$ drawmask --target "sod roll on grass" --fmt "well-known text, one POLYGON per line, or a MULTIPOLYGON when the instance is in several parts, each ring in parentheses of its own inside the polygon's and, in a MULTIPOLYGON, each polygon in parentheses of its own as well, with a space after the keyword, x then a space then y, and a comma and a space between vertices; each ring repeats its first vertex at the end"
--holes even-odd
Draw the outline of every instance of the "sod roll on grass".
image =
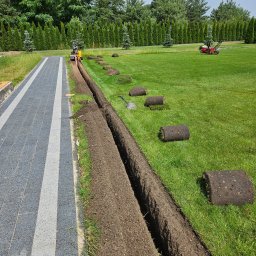
POLYGON ((114 69, 111 69, 107 70, 107 75, 112 76, 119 75, 120 73, 118 70, 114 69))
POLYGON ((162 96, 155 96, 151 97, 148 97, 145 101, 144 106, 148 107, 154 105, 163 105, 164 103, 164 97, 162 96))
POLYGON ((147 94, 145 88, 141 87, 135 87, 131 89, 129 93, 130 96, 142 96, 147 94))
POLYGON ((179 125, 177 126, 171 126, 161 127, 159 132, 159 136, 161 140, 165 142, 174 141, 178 141, 187 140, 190 138, 190 134, 189 129, 187 126, 183 125, 179 125))
POLYGON ((226 205, 230 204, 237 205, 242 205, 248 203, 252 204, 254 201, 254 192, 253 185, 250 179, 244 171, 212 171, 203 173, 203 178, 206 184, 206 190, 208 194, 210 202, 215 205, 226 205))

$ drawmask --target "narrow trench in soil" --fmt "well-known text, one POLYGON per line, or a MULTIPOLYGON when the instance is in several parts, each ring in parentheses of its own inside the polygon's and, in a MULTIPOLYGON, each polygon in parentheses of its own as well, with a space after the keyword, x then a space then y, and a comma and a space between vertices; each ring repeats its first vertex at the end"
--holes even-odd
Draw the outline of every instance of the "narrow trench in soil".
MULTIPOLYGON (((135 197, 139 205, 141 213, 151 236, 155 245, 159 252, 161 256, 168 256, 171 254, 168 252, 164 251, 163 246, 158 234, 154 228, 154 225, 152 225, 153 220, 152 219, 148 213, 146 209, 145 204, 143 198, 139 195, 141 195, 141 189, 139 184, 136 180, 132 178, 131 171, 129 167, 129 160, 123 152, 119 142, 117 136, 115 136, 114 132, 108 122, 107 123, 113 137, 119 152, 122 161, 125 167, 126 172, 128 177, 130 181, 131 186, 134 192, 135 197)), ((100 109, 102 109, 98 100, 92 91, 92 93, 93 97, 99 108, 100 109)), ((103 116, 105 117, 103 110, 103 116)))

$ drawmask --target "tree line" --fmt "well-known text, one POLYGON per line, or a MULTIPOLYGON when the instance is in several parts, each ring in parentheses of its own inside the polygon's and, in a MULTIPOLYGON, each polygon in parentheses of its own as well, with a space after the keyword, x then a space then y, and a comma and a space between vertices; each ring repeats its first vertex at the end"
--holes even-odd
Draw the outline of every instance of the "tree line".
POLYGON ((59 26, 54 26, 51 22, 43 26, 34 24, 21 24, 14 26, 6 25, 1 21, 0 34, 0 49, 4 51, 13 50, 23 50, 24 32, 28 31, 32 38, 36 49, 39 50, 62 49, 66 49, 71 47, 71 43, 75 38, 80 37, 85 42, 85 47, 89 48, 120 47, 122 44, 123 30, 126 26, 130 39, 133 46, 139 46, 162 45, 167 34, 169 33, 171 24, 171 34, 174 44, 199 43, 204 41, 208 30, 208 26, 212 26, 213 37, 214 41, 234 41, 246 39, 248 29, 251 23, 244 21, 229 21, 227 22, 215 21, 209 24, 209 22, 153 22, 149 19, 145 21, 132 23, 130 22, 124 24, 118 23, 99 24, 83 23, 77 19, 73 19, 66 25, 61 22, 59 26))
POLYGON ((108 23, 141 22, 150 19, 159 23, 168 19, 177 22, 183 22, 187 21, 192 22, 201 22, 205 20, 228 21, 248 21, 250 17, 250 13, 241 7, 233 0, 223 0, 217 8, 212 10, 211 14, 207 17, 207 13, 210 8, 207 0, 152 0, 151 4, 145 4, 143 0, 55 0, 0 0, 0 22, 7 24, 16 25, 20 23, 35 23, 43 26, 49 22, 56 26, 62 22, 66 25, 73 18, 77 18, 84 23, 108 23))

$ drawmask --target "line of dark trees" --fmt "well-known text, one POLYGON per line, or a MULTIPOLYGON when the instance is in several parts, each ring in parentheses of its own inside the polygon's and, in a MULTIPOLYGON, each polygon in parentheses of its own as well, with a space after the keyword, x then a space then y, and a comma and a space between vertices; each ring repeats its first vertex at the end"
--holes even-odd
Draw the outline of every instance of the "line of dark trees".
POLYGON ((256 23, 254 18, 250 19, 250 13, 238 5, 232 0, 226 0, 220 3, 219 7, 213 10, 210 17, 205 16, 209 8, 207 0, 153 0, 150 5, 145 5, 143 0, 39 0, 23 0, 19 1, 15 0, 0 0, 0 50, 23 50, 24 31, 26 30, 31 34, 36 50, 57 49, 62 49, 70 47, 70 43, 79 33, 85 43, 85 47, 117 47, 121 46, 123 27, 126 24, 133 45, 137 46, 158 45, 162 44, 171 24, 172 24, 172 37, 175 44, 184 43, 190 43, 203 42, 207 29, 209 25, 213 26, 213 35, 215 41, 224 40, 241 40, 245 39, 245 43, 255 43, 256 31, 256 23))
POLYGON ((208 18, 206 14, 210 8, 208 4, 207 0, 152 0, 151 4, 146 5, 143 0, 55 0, 0 0, 0 22, 6 24, 31 23, 33 22, 37 24, 44 25, 51 22, 54 25, 59 25, 62 21, 65 25, 75 17, 81 21, 88 23, 109 23, 139 22, 151 19, 157 22, 162 22, 168 19, 173 21, 186 22, 184 21, 195 22, 201 22, 208 19, 219 21, 248 21, 250 17, 250 13, 241 7, 233 0, 223 0, 217 8, 213 10, 208 18))
MULTIPOLYGON (((80 22, 79 19, 74 19, 65 26, 61 21, 60 26, 54 26, 50 23, 43 26, 34 24, 30 25, 5 26, 2 21, 0 31, 1 32, 0 47, 3 51, 14 50, 23 50, 23 42, 25 29, 29 32, 34 42, 34 45, 37 50, 62 49, 66 49, 71 47, 71 41, 75 38, 80 37, 84 42, 86 47, 120 47, 122 44, 123 28, 123 24, 110 23, 100 26, 98 24, 84 23, 80 22)), ((249 23, 244 21, 220 22, 215 21, 211 24, 204 22, 172 22, 172 37, 175 44, 190 43, 196 43, 203 42, 207 34, 208 26, 212 26, 213 38, 216 41, 233 41, 242 40, 246 37, 249 23)), ((125 23, 133 46, 140 46, 161 45, 165 39, 166 34, 169 33, 170 22, 153 22, 149 19, 146 21, 131 23, 125 23)))

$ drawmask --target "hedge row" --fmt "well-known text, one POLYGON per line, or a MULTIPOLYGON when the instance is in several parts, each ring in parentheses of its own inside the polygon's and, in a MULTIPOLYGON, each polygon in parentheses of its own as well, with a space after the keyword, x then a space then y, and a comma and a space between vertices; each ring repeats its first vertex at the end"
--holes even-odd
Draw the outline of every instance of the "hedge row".
POLYGON ((250 23, 249 21, 247 32, 245 36, 245 43, 249 44, 256 43, 256 20, 253 16, 253 18, 251 18, 250 23))
MULTIPOLYGON (((68 49, 71 45, 71 40, 76 38, 78 32, 81 34, 87 48, 112 47, 120 47, 122 42, 123 24, 107 24, 102 26, 89 24, 68 24, 65 26, 62 22, 59 27, 55 27, 50 24, 43 26, 33 24, 25 25, 21 25, 14 27, 1 25, 0 30, 0 50, 6 51, 11 50, 23 50, 24 31, 28 30, 34 42, 35 48, 38 50, 61 49, 68 49)), ((128 23, 126 24, 133 46, 141 46, 160 45, 163 43, 166 33, 169 31, 170 23, 153 23, 149 20, 141 23, 128 23)), ((188 43, 197 43, 202 42, 207 34, 207 27, 210 26, 206 23, 174 23, 172 26, 172 36, 175 44, 188 43)), ((215 22, 211 25, 213 29, 213 37, 215 41, 231 41, 244 40, 246 33, 248 24, 244 22, 221 23, 215 22)))

